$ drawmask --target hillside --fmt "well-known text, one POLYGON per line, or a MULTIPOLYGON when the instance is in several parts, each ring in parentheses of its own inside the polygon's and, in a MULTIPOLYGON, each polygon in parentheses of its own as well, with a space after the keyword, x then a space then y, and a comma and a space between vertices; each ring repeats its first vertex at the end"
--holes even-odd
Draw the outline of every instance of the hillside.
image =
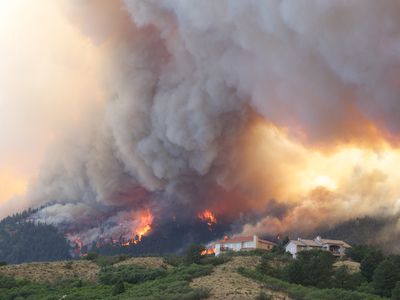
POLYGON ((6 218, 0 221, 0 261, 11 263, 17 263, 37 261, 55 261, 70 258, 70 248, 64 236, 58 232, 56 228, 50 225, 42 224, 37 224, 29 220, 29 216, 35 212, 33 210, 29 210, 6 218))
MULTIPOLYGON (((334 299, 355 300, 379 300, 386 299, 373 294, 371 290, 364 292, 356 291, 360 289, 367 290, 365 283, 359 287, 354 279, 360 278, 358 264, 344 262, 326 265, 326 253, 307 251, 314 261, 311 265, 307 263, 302 265, 302 269, 312 267, 310 276, 317 280, 319 287, 313 284, 305 286, 287 281, 280 270, 290 270, 294 267, 298 268, 301 260, 295 260, 281 252, 274 252, 263 255, 259 252, 239 253, 231 253, 221 257, 201 256, 189 251, 185 256, 143 257, 115 256, 111 257, 89 254, 86 259, 79 260, 2 266, 0 270, 0 300, 17 299, 45 299, 49 300, 68 299, 81 300, 100 299, 139 299, 143 300, 162 299, 184 299, 188 300, 211 299, 227 299, 238 300, 242 299, 305 300, 330 300, 334 299), (347 272, 343 265, 355 267, 347 272), (320 276, 315 276, 314 269, 319 272, 320 276), (325 259, 317 264, 315 259, 325 259), (324 272, 329 276, 324 279, 324 272)), ((328 261, 335 262, 328 257, 328 261)))
MULTIPOLYGON (((282 298, 283 293, 270 291, 264 288, 262 284, 254 280, 244 277, 235 270, 239 267, 245 267, 254 270, 260 261, 260 256, 237 256, 223 264, 216 266, 211 274, 194 278, 188 287, 194 291, 209 290, 209 299, 254 299, 263 290, 266 292, 278 296, 271 299, 291 299, 287 297, 282 298)), ((88 286, 92 285, 99 277, 101 269, 96 263, 89 261, 79 260, 77 261, 66 261, 42 263, 33 263, 17 265, 12 265, 0 267, 0 273, 22 279, 26 279, 37 283, 49 282, 54 285, 57 281, 80 280, 87 282, 88 286)), ((162 258, 156 257, 140 257, 136 258, 131 258, 114 264, 115 267, 121 266, 130 267, 134 266, 143 267, 149 267, 155 269, 170 269, 173 271, 178 268, 165 263, 162 258)), ((108 297, 102 298, 98 295, 92 299, 108 299, 108 297)), ((62 291, 60 294, 53 293, 63 298, 62 291)), ((63 299, 69 299, 68 293, 65 293, 66 297, 63 299)), ((73 299, 78 299, 75 294, 73 299)), ((183 285, 183 281, 177 283, 183 285)), ((171 299, 181 299, 179 297, 171 299)), ((196 297, 191 299, 201 299, 196 297)), ((118 299, 126 299, 124 298, 115 298, 118 299)))

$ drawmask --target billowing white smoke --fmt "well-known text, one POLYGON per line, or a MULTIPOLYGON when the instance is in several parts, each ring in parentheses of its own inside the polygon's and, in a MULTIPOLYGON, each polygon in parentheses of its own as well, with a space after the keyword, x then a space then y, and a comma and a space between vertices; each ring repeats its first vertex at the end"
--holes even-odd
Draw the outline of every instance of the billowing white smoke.
POLYGON ((311 0, 258 1, 222 0, 216 1, 156 0, 94 1, 80 0, 72 2, 71 19, 103 50, 107 61, 103 74, 110 95, 100 114, 95 116, 97 128, 83 132, 78 129, 47 161, 30 194, 37 204, 54 204, 36 214, 38 219, 52 223, 74 222, 81 213, 89 218, 101 212, 110 219, 111 211, 168 205, 168 201, 180 201, 196 207, 197 198, 181 188, 209 180, 226 185, 224 174, 236 168, 233 163, 235 139, 251 117, 249 112, 255 111, 269 122, 287 128, 295 136, 299 128, 306 133, 306 142, 319 143, 349 139, 362 132, 358 119, 369 119, 395 134, 399 133, 400 51, 400 2, 396 0, 331 1, 311 0))

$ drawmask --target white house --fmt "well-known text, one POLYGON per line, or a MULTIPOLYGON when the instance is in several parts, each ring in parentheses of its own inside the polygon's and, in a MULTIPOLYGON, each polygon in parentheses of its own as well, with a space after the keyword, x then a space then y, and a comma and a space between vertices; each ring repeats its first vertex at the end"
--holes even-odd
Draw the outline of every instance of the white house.
POLYGON ((298 238, 297 240, 290 240, 289 242, 285 247, 286 252, 292 253, 293 258, 296 258, 297 253, 301 251, 307 250, 318 249, 322 250, 329 251, 336 257, 341 257, 345 255, 345 251, 347 248, 351 248, 351 246, 345 242, 340 240, 323 239, 318 235, 314 240, 310 240, 298 238))
POLYGON ((222 240, 218 241, 214 243, 214 252, 216 256, 217 256, 226 251, 242 251, 260 249, 267 250, 271 250, 276 244, 272 242, 265 240, 260 239, 258 236, 255 235, 251 236, 239 236, 231 238, 226 237, 222 240))

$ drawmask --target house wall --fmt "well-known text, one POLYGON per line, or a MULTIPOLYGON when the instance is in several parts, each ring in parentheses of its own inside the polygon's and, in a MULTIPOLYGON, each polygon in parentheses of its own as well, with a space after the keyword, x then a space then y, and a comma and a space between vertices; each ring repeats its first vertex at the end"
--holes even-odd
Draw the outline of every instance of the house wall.
POLYGON ((256 248, 259 249, 268 250, 272 250, 273 247, 274 246, 269 243, 263 242, 258 240, 256 244, 256 248))
POLYGON ((235 251, 239 251, 243 249, 243 248, 248 249, 255 249, 256 247, 256 241, 254 240, 252 241, 245 242, 231 243, 219 243, 215 244, 215 255, 217 256, 221 254, 221 247, 225 248, 229 248, 229 250, 235 251))
POLYGON ((244 242, 243 244, 243 248, 256 248, 256 243, 253 241, 249 242, 244 242))
POLYGON ((255 234, 252 241, 241 242, 233 243, 216 243, 215 246, 215 255, 217 256, 221 254, 221 248, 229 248, 229 250, 235 251, 239 251, 243 249, 258 249, 271 250, 273 246, 271 244, 267 243, 260 242, 257 236, 255 234))
POLYGON ((285 249, 287 253, 288 252, 292 254, 293 258, 296 258, 297 250, 297 245, 296 245, 292 242, 290 242, 286 245, 285 249))
POLYGON ((216 256, 220 255, 221 251, 220 250, 221 244, 217 243, 216 242, 214 250, 215 252, 215 256, 216 256))

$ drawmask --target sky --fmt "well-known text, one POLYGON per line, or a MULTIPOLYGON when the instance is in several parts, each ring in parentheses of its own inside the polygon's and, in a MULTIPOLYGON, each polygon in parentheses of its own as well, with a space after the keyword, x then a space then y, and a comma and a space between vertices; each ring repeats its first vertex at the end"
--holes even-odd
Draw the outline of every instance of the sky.
MULTIPOLYGON (((98 74, 100 57, 96 46, 71 23, 66 13, 63 1, 41 0, 39 6, 37 1, 23 0, 0 0, 0 145, 0 204, 16 196, 21 196, 27 191, 30 179, 36 176, 49 145, 63 132, 81 122, 82 112, 89 108, 90 104, 101 99, 101 86, 98 74)), ((0 217, 6 216, 11 208, 3 208, 0 217)))

